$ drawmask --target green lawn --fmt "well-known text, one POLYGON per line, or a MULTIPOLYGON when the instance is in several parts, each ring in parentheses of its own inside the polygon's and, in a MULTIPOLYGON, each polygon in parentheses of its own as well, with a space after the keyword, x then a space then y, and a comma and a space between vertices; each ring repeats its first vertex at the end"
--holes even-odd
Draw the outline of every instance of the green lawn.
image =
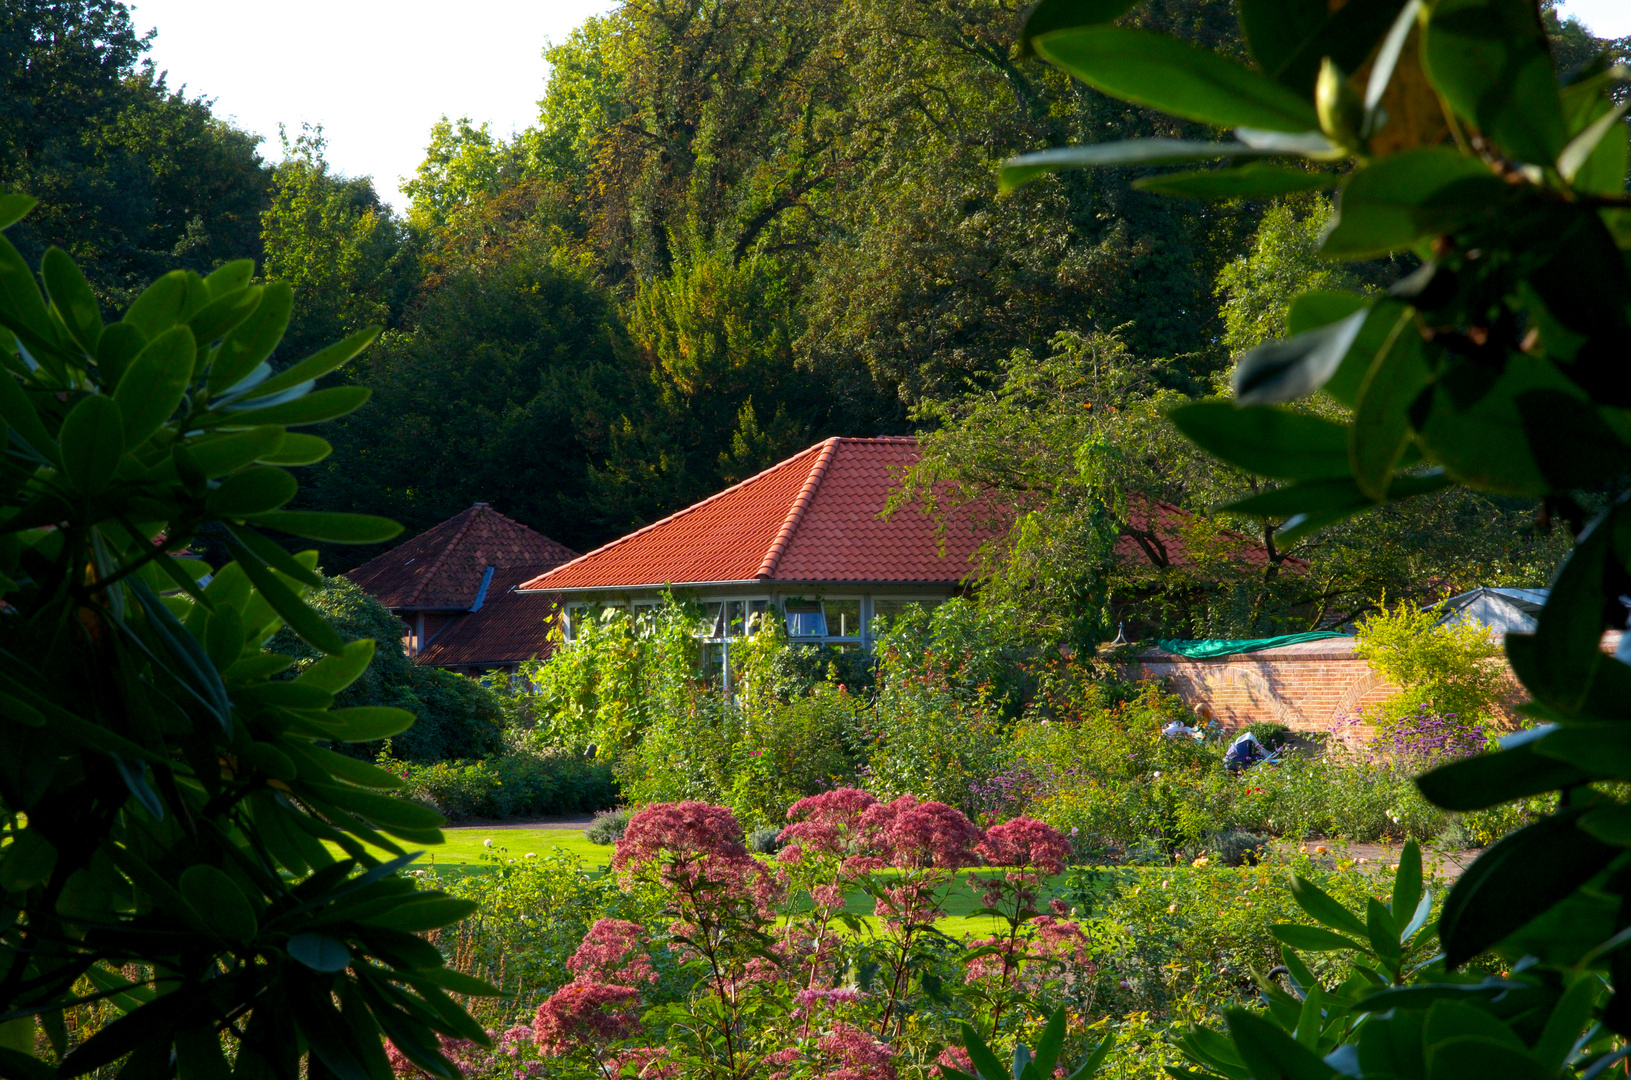
MULTIPOLYGON (((480 857, 484 851, 502 849, 510 858, 520 858, 529 853, 544 854, 558 847, 578 856, 591 871, 607 870, 613 848, 592 844, 583 835, 581 827, 495 828, 483 826, 447 827, 445 844, 424 848, 425 853, 415 866, 462 867, 467 872, 481 872, 480 857)), ((959 873, 954 891, 947 902, 948 916, 937 925, 942 931, 954 937, 989 935, 998 924, 989 917, 968 915, 981 906, 979 894, 966 884, 966 873, 959 873)), ((856 892, 850 896, 847 911, 869 918, 874 901, 864 893, 856 892)), ((1066 880, 1063 875, 1051 882, 1055 890, 1062 890, 1066 880)))

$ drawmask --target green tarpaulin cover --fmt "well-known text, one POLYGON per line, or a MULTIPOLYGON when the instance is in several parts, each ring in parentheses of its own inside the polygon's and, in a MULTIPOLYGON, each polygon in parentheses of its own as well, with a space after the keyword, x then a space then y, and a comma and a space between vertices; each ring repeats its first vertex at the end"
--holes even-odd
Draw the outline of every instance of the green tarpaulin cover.
POLYGON ((1335 637, 1346 636, 1333 631, 1317 631, 1255 639, 1212 639, 1190 640, 1166 639, 1155 642, 1162 650, 1192 658, 1212 658, 1335 637))

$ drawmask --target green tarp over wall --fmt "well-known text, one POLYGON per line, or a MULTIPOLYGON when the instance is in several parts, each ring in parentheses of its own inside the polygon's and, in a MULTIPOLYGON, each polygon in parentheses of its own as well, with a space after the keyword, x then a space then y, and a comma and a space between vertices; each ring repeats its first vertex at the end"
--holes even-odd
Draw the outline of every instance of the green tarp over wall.
POLYGON ((1165 651, 1196 659, 1213 658, 1329 638, 1347 636, 1333 631, 1317 631, 1255 639, 1213 639, 1191 640, 1167 639, 1156 641, 1157 646, 1165 651))

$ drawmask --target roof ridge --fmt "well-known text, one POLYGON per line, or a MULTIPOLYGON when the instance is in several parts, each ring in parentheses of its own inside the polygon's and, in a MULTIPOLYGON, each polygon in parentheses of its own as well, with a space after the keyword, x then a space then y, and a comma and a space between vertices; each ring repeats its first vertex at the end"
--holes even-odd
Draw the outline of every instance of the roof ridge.
POLYGON ((478 515, 479 506, 473 506, 464 513, 469 516, 451 540, 447 543, 401 606, 410 607, 441 568, 449 552, 458 546, 478 515))
POLYGON ((800 490, 795 497, 781 526, 766 553, 754 577, 765 578, 772 576, 781 557, 803 517, 833 458, 840 439, 834 436, 820 444, 820 452, 810 470, 800 490))
POLYGON ((825 448, 825 442, 807 448, 728 488, 643 527, 559 565, 517 587, 519 591, 531 591, 524 587, 536 580, 613 549, 727 496, 794 462, 799 458, 825 448))

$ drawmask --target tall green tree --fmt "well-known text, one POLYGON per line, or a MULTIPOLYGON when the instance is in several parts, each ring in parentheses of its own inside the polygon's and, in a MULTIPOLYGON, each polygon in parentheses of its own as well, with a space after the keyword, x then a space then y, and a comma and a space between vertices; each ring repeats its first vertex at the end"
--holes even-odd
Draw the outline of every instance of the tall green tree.
POLYGON ((206 273, 228 259, 260 251, 260 214, 267 200, 271 173, 258 154, 258 138, 213 117, 209 100, 170 89, 164 76, 143 59, 152 38, 135 35, 127 6, 117 0, 20 0, 0 7, 0 189, 37 197, 41 206, 14 230, 16 246, 33 262, 53 243, 81 260, 98 301, 106 307, 127 303, 143 283, 170 269, 185 268, 206 273))
POLYGON ((326 140, 321 129, 305 126, 293 139, 281 132, 283 159, 273 170, 270 202, 261 219, 265 257, 263 272, 269 281, 287 282, 301 299, 292 319, 285 347, 297 354, 318 347, 318 343, 374 323, 393 327, 412 297, 416 273, 414 249, 401 222, 379 198, 370 178, 348 178, 333 172, 324 155, 326 140))

